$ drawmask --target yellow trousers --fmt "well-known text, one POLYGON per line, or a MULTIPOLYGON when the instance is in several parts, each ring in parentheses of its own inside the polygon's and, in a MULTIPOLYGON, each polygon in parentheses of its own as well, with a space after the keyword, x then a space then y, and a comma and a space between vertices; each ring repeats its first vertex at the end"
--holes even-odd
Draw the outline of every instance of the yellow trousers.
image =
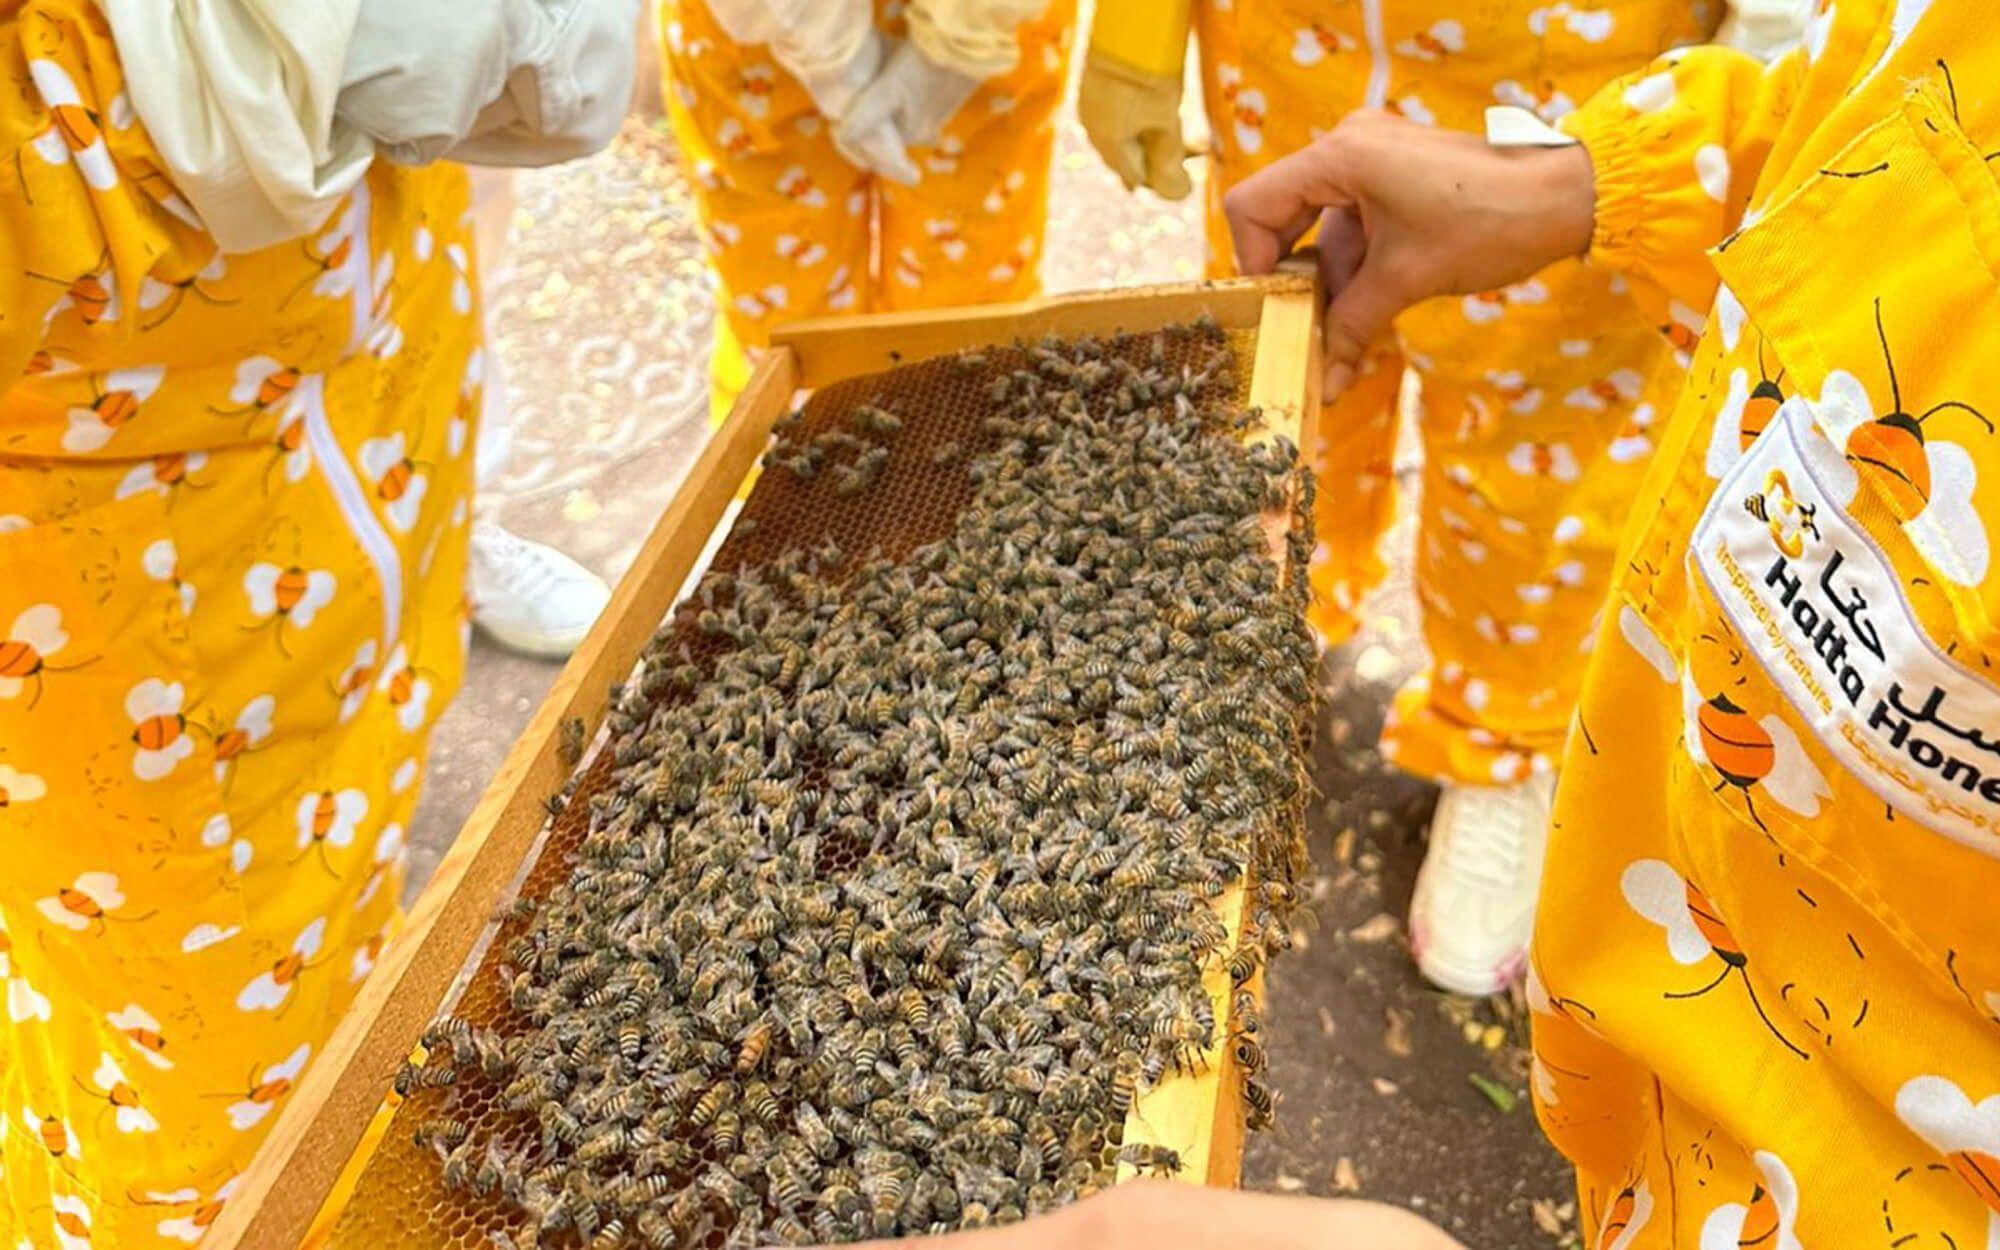
MULTIPOLYGON (((1447 781, 1513 783, 1549 766, 1560 748, 1622 524, 1652 445, 1650 423, 1681 378, 1658 328, 1641 319, 1613 276, 1568 261, 1513 289, 1425 304, 1404 315, 1346 394, 1324 408, 1303 449, 1319 479, 1313 623, 1330 644, 1353 633, 1359 600, 1384 574, 1380 543, 1395 510, 1393 460, 1406 378, 1412 378, 1424 458, 1414 579, 1432 665, 1397 696, 1382 742, 1384 754, 1406 769, 1447 781)), ((1470 7, 1447 0, 1352 0, 1314 4, 1208 0, 1196 13, 1215 158, 1209 186, 1211 272, 1230 272, 1232 255, 1220 197, 1241 178, 1304 145, 1356 107, 1387 108, 1415 121, 1477 131, 1489 104, 1533 106, 1551 121, 1606 81, 1676 43, 1699 40, 1710 30, 1699 0, 1645 0, 1589 9, 1519 0, 1470 7)))
POLYGON ((28 74, 0 105, 6 133, 22 137, 0 184, 0 279, 9 290, 0 338, 0 802, 0 1186, 0 1244, 45 1247, 186 1245, 200 1238, 373 961, 397 912, 405 845, 430 727, 460 679, 467 621, 462 598, 471 450, 480 395, 479 330, 462 173, 377 168, 313 237, 226 258, 187 219, 123 93, 123 73, 101 17, 87 0, 31 0, 0 22, 6 58, 28 74))
MULTIPOLYGON (((947 125, 938 144, 912 152, 924 174, 920 185, 906 188, 851 165, 835 148, 827 125, 802 87, 759 46, 738 46, 714 20, 702 0, 662 0, 661 21, 669 121, 692 175, 706 252, 720 285, 713 372, 714 412, 719 420, 746 378, 745 349, 764 346, 773 326, 794 319, 1023 299, 1038 291, 1055 110, 1062 98, 1075 13, 1075 0, 1051 0, 1043 16, 1022 28, 1017 69, 982 85, 947 125)), ((885 33, 901 34, 900 21, 882 16, 885 33)))

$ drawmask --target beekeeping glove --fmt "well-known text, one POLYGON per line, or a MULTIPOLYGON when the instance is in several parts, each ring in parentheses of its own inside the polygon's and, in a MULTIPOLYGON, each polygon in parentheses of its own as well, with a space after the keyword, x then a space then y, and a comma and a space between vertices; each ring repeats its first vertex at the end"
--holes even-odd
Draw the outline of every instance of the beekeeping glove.
POLYGON ((904 185, 915 185, 922 176, 907 148, 932 144, 941 136, 942 128, 979 86, 981 80, 930 58, 913 40, 900 42, 889 55, 882 71, 863 91, 835 131, 834 139, 841 152, 857 165, 904 185))
POLYGON ((380 153, 399 164, 423 164, 445 156, 475 164, 538 165, 569 159, 599 149, 614 136, 631 100, 639 0, 507 0, 466 6, 453 0, 360 0, 335 109, 337 120, 372 137, 380 153))
POLYGON ((875 27, 871 0, 708 0, 710 13, 737 45, 765 44, 774 60, 804 87, 819 112, 835 125, 845 116, 857 96, 880 72, 886 51, 884 41, 875 27))
POLYGON ((1129 190, 1142 185, 1171 201, 1186 197, 1193 187, 1184 166, 1187 153, 1181 130, 1180 110, 1191 0, 1103 0, 1097 9, 1080 84, 1077 115, 1095 150, 1129 190))

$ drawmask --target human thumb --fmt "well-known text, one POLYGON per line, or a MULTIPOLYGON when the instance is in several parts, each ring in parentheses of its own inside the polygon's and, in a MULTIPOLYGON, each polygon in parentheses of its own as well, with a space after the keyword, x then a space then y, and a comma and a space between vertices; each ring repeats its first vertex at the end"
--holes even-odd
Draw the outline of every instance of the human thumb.
POLYGON ((1350 280, 1333 295, 1325 311, 1323 329, 1324 358, 1323 399, 1330 400, 1348 387, 1370 345, 1388 332, 1394 318, 1409 302, 1396 288, 1385 267, 1372 256, 1364 260, 1350 280))

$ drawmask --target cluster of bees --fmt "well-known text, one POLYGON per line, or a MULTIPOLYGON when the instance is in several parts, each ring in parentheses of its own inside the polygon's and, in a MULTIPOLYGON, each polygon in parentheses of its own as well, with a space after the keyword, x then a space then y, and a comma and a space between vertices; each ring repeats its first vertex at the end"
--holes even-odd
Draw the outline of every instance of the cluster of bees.
MULTIPOLYGON (((499 965, 514 1018, 503 1034, 451 1017, 435 1022, 398 1088, 431 1090, 417 1140, 437 1157, 446 1187, 502 1200, 526 1244, 736 1246, 846 1241, 1016 1220, 1112 1184, 1120 1163, 1162 1172, 1179 1166, 1173 1150, 1122 1140, 1128 1113, 1147 1087, 1231 1047, 1254 1123, 1270 1119, 1250 979, 1288 941, 1301 844, 1313 648, 1303 620, 1310 486, 1282 438, 1246 446, 1229 350, 1212 327, 1176 330, 1201 345, 1199 367, 1170 367, 1162 337, 1042 342, 992 381, 977 450, 921 458, 925 471, 969 474, 972 499, 947 534, 899 560, 844 552, 830 542, 706 577, 652 646, 610 717, 609 782, 587 796, 588 825, 567 880, 523 911, 499 965), (1219 1026, 1203 974, 1225 965, 1236 988, 1230 1026, 1219 1026), (1247 882, 1250 918, 1232 939, 1213 902, 1247 882), (473 1089, 508 1109, 511 1128, 453 1114, 473 1089), (1291 514, 1287 564, 1273 560, 1264 519, 1291 514)), ((855 466, 904 420, 872 404, 814 445, 783 434, 770 462, 806 473, 837 452, 855 466)))

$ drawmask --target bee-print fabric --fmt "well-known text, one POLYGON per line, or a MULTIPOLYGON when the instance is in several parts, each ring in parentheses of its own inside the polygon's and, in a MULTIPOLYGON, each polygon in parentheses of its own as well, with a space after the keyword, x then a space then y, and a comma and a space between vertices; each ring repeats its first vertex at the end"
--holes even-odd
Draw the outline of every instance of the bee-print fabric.
POLYGON ((1664 421, 1565 752, 1534 955, 1535 1095, 1545 1126, 1579 1168, 1585 1243, 1609 1248, 2000 1245, 2000 803, 2000 700, 1993 525, 2000 512, 2000 389, 1993 310, 2000 291, 2000 100, 1983 87, 2000 55, 2000 14, 1978 0, 1840 0, 1820 5, 1803 49, 1769 69, 1717 48, 1663 60, 1602 92, 1566 124, 1588 144, 1599 178, 1594 260, 1628 275, 1643 306, 1701 327, 1685 394, 1664 421))
MULTIPOLYGON (((1669 336, 1691 345, 1687 327, 1639 317, 1616 276, 1568 261, 1510 289, 1424 303, 1403 316, 1347 394, 1324 408, 1304 447, 1318 478, 1313 624, 1330 643, 1353 632, 1359 599, 1385 572, 1379 547, 1394 512, 1394 453, 1406 377, 1412 381, 1424 458, 1414 576, 1432 666, 1399 694, 1383 738, 1383 752, 1408 770, 1459 782, 1514 782, 1549 766, 1559 751, 1626 513, 1654 442, 1654 422, 1681 377, 1669 336)), ((1489 105, 1522 105, 1556 121, 1604 83, 1674 45, 1704 39, 1720 16, 1720 0, 1601 0, 1586 4, 1509 0, 1472 5, 1431 0, 1207 0, 1196 13, 1216 172, 1209 184, 1209 254, 1213 272, 1229 272, 1232 256, 1220 196, 1243 177, 1309 142, 1354 108, 1379 107, 1420 123, 1477 131, 1489 105)))
MULTIPOLYGON (((719 420, 747 375, 743 349, 764 346, 773 327, 789 320, 1024 299, 1038 291, 1055 110, 1062 97, 1075 16, 1075 0, 1050 0, 1043 15, 1021 27, 1017 68, 982 85, 945 127, 939 143, 912 151, 923 181, 906 188, 850 164, 834 147, 830 126, 801 85, 760 45, 738 45, 716 23, 704 0, 662 0, 660 20, 668 114, 681 156, 691 172, 706 254, 719 280, 713 410, 719 420)), ((903 34, 898 4, 877 3, 878 22, 887 35, 903 34)))
POLYGON ((465 620, 462 593, 479 328, 462 171, 377 169, 314 235, 252 254, 219 256, 175 193, 123 89, 123 72, 98 10, 85 0, 31 0, 0 20, 0 60, 14 87, 0 103, 7 155, 0 181, 0 374, 0 740, 0 1245, 169 1247, 198 1242, 373 961, 398 906, 405 843, 430 726, 460 678, 465 620))

